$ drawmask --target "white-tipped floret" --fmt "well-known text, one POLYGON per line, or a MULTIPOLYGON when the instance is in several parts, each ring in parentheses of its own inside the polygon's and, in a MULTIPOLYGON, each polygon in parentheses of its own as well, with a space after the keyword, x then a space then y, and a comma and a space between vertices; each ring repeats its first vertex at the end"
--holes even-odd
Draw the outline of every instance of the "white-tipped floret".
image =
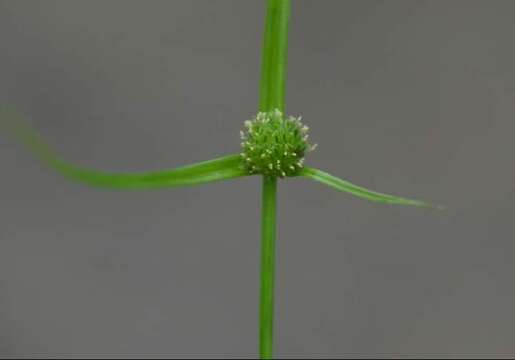
POLYGON ((255 174, 262 174, 266 176, 279 177, 294 176, 298 174, 303 165, 304 161, 303 157, 308 152, 315 149, 316 145, 312 145, 307 142, 309 127, 301 123, 301 117, 285 116, 278 108, 268 112, 259 112, 253 119, 245 121, 243 131, 240 132, 242 150, 241 155, 244 161, 242 166, 250 173, 255 174))
POLYGON ((266 118, 266 113, 264 112, 259 112, 256 117, 257 122, 258 121, 262 121, 263 122, 266 118))

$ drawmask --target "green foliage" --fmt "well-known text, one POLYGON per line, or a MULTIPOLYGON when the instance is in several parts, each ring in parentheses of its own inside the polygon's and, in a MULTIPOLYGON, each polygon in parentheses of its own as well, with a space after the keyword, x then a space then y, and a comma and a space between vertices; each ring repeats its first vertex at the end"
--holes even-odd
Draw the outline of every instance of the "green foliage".
POLYGON ((369 190, 314 168, 304 166, 304 156, 315 147, 308 142, 307 127, 297 118, 284 116, 286 65, 290 0, 267 0, 267 9, 264 36, 259 111, 255 118, 246 121, 244 130, 240 133, 243 141, 241 154, 235 154, 172 169, 140 173, 114 173, 85 168, 65 162, 47 146, 36 132, 25 125, 17 113, 6 108, 0 108, 0 128, 15 136, 30 149, 45 163, 67 178, 90 185, 119 189, 142 189, 184 186, 231 179, 251 175, 263 175, 262 242, 260 317, 260 354, 262 358, 272 358, 273 330, 273 299, 275 250, 277 179, 282 178, 300 176, 316 181, 340 191, 368 200, 376 202, 423 207, 435 207, 425 202, 398 197, 369 190))
POLYGON ((15 111, 0 107, 0 128, 5 129, 15 136, 38 156, 42 161, 67 178, 93 186, 98 186, 116 189, 149 189, 193 185, 216 181, 225 180, 245 176, 246 172, 241 167, 241 159, 237 154, 222 157, 172 169, 137 173, 114 173, 85 168, 68 163, 60 158, 41 138, 37 132, 25 125, 21 118, 15 111))
POLYGON ((443 208, 440 206, 436 206, 422 201, 398 197, 382 193, 376 192, 354 184, 317 169, 306 167, 299 172, 299 175, 319 182, 340 191, 349 193, 355 196, 371 201, 390 204, 407 205, 422 207, 428 207, 443 208))

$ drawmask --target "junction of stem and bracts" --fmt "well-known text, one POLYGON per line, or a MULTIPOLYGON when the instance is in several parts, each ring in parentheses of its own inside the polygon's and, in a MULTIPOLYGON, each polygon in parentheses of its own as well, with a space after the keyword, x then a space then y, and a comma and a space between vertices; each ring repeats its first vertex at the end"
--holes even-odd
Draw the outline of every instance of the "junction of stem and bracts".
POLYGON ((189 186, 250 176, 259 175, 263 177, 262 203, 260 325, 260 357, 271 358, 273 353, 274 286, 277 180, 292 177, 302 177, 313 180, 337 190, 374 202, 425 207, 435 207, 429 203, 376 192, 354 184, 318 169, 305 165, 305 157, 317 144, 310 144, 308 137, 308 127, 302 124, 300 117, 287 116, 285 112, 285 95, 288 31, 290 11, 290 0, 267 0, 267 4, 262 54, 262 65, 258 114, 245 121, 241 134, 241 152, 175 168, 137 173, 115 173, 86 168, 68 162, 53 151, 33 129, 26 125, 21 115, 7 106, 0 107, 0 129, 14 136, 36 155, 39 159, 62 175, 72 180, 93 186, 132 190, 189 186))

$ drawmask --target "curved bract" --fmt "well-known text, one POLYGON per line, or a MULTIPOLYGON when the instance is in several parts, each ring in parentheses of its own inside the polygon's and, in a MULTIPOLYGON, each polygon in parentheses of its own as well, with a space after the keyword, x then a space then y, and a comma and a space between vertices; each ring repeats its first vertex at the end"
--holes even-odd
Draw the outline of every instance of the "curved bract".
POLYGON ((240 154, 236 154, 171 169, 137 173, 114 173, 84 168, 65 162, 56 155, 34 130, 24 125, 20 118, 17 114, 0 108, 0 128, 6 129, 32 150, 42 161, 53 168, 66 177, 89 185, 121 189, 146 189, 193 185, 241 177, 248 175, 242 167, 240 154))
POLYGON ((231 155, 176 168, 140 173, 113 173, 77 167, 66 163, 57 159, 52 159, 47 162, 63 175, 67 177, 90 185, 122 189, 142 189, 161 188, 201 184, 211 182, 231 179, 248 175, 240 167, 241 160, 238 155, 231 155))
POLYGON ((386 194, 373 191, 360 186, 356 185, 325 172, 311 167, 305 167, 300 171, 299 175, 322 183, 335 189, 340 191, 349 193, 355 196, 371 201, 392 204, 417 206, 424 207, 441 208, 440 206, 436 206, 422 201, 409 199, 386 194))

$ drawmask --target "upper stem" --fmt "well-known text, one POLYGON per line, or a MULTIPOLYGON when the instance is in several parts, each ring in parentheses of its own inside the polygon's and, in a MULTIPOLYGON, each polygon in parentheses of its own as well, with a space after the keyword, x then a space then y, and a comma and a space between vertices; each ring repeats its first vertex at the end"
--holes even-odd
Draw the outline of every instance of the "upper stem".
POLYGON ((290 0, 267 0, 267 7, 262 58, 262 68, 260 90, 260 97, 259 110, 265 112, 278 109, 284 113, 285 103, 285 93, 286 71, 288 36, 288 30, 290 11, 290 0))

